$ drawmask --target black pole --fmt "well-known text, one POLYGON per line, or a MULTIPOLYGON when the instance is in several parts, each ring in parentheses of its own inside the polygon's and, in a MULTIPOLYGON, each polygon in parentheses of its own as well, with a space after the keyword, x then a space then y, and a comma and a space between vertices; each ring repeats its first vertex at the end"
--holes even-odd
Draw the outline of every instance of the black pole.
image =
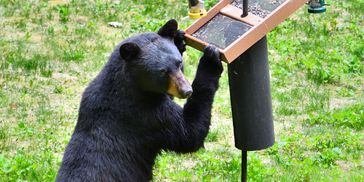
POLYGON ((241 16, 242 17, 246 17, 248 14, 248 0, 243 0, 243 12, 241 16))
POLYGON ((247 178, 247 151, 243 150, 242 151, 242 156, 241 171, 241 180, 242 182, 246 182, 247 178))

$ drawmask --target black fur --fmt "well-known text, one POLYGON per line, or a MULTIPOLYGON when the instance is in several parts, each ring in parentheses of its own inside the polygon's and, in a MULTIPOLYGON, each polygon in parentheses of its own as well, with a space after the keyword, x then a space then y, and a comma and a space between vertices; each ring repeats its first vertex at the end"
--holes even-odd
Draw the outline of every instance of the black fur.
POLYGON ((181 55, 177 47, 181 48, 185 45, 174 45, 172 40, 166 39, 155 33, 147 33, 130 38, 119 44, 111 55, 108 62, 100 73, 90 84, 83 93, 79 111, 78 121, 71 139, 66 149, 56 181, 148 181, 152 179, 152 170, 156 156, 163 150, 169 150, 182 153, 195 152, 202 146, 209 129, 213 99, 218 86, 218 81, 223 70, 219 57, 218 49, 210 45, 206 48, 198 66, 197 73, 192 85, 193 93, 183 108, 176 104, 165 92, 165 88, 158 89, 144 88, 152 85, 140 86, 141 82, 136 79, 138 73, 150 74, 154 73, 159 76, 145 75, 155 87, 165 87, 157 78, 161 77, 159 71, 162 63, 164 69, 172 70, 175 61, 179 61, 181 55), (127 61, 120 55, 120 47, 131 41, 140 48, 141 52, 136 55, 131 51, 135 60, 127 61))

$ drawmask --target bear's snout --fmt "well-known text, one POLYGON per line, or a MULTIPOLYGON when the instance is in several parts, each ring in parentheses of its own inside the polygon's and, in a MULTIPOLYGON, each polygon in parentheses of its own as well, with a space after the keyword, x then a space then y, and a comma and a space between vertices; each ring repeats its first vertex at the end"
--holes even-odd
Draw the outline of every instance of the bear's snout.
POLYGON ((192 88, 191 87, 190 85, 188 88, 181 89, 180 95, 181 93, 182 98, 187 98, 191 96, 193 92, 192 88))
POLYGON ((182 98, 182 99, 187 98, 191 96, 193 92, 192 88, 188 81, 185 79, 183 73, 182 74, 181 70, 179 70, 170 74, 169 75, 169 86, 167 92, 170 95, 175 97, 182 98))

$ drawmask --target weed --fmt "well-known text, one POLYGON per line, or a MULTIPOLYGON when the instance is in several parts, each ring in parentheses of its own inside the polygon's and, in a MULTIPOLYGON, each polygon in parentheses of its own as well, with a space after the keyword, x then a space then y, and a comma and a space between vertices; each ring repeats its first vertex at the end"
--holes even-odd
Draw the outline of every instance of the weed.
POLYGON ((332 111, 333 112, 325 113, 320 113, 319 115, 315 116, 311 116, 308 120, 308 121, 311 125, 320 124, 329 124, 335 126, 342 126, 352 128, 358 130, 362 130, 364 127, 364 105, 362 104, 358 104, 349 107, 337 109, 332 111))
POLYGON ((69 21, 70 11, 68 6, 66 5, 60 5, 62 6, 57 6, 56 8, 59 13, 60 21, 63 23, 65 23, 69 21))

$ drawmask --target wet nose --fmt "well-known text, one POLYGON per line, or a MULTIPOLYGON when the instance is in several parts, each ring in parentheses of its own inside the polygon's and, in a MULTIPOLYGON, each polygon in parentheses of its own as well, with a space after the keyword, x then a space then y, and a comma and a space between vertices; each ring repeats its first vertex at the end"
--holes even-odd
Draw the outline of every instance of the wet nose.
POLYGON ((181 90, 180 94, 183 98, 187 98, 191 96, 193 92, 192 88, 190 87, 186 88, 185 88, 181 90))

